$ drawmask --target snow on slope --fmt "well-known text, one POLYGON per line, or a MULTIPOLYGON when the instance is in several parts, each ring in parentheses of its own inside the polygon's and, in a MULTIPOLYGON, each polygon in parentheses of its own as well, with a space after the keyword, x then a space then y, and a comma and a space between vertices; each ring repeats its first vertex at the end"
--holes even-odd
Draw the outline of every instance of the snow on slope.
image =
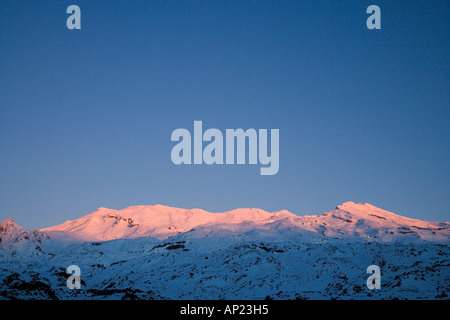
POLYGON ((11 250, 17 253, 17 250, 30 252, 38 255, 42 251, 40 246, 42 242, 49 239, 48 235, 43 232, 36 230, 27 230, 15 223, 13 219, 9 218, 3 221, 0 221, 0 249, 7 250, 11 250))
POLYGON ((424 240, 437 242, 450 241, 450 224, 429 222, 403 217, 368 204, 358 204, 351 202, 347 202, 333 210, 322 215, 304 216, 298 216, 285 210, 271 213, 260 209, 238 209, 227 212, 213 213, 198 209, 185 209, 169 207, 160 205, 148 206, 134 206, 119 210, 100 208, 96 211, 81 218, 41 230, 55 239, 68 238, 80 241, 103 241, 122 238, 131 239, 145 236, 163 239, 200 227, 213 233, 219 230, 233 232, 233 229, 257 233, 287 233, 291 232, 306 236, 324 236, 334 238, 361 238, 379 241, 403 241, 424 240))
POLYGON ((217 213, 213 213, 198 209, 185 209, 169 207, 161 205, 156 205, 152 206, 134 206, 119 210, 100 208, 96 211, 73 221, 68 221, 60 225, 47 228, 40 230, 52 236, 57 237, 70 237, 76 240, 87 241, 102 241, 123 238, 135 238, 147 236, 163 239, 184 232, 188 231, 197 226, 208 224, 236 224, 248 221, 252 221, 259 224, 267 223, 287 217, 295 215, 286 211, 270 213, 260 209, 238 209, 227 212, 217 213))
POLYGON ((450 223, 446 222, 430 222, 404 217, 376 207, 370 204, 359 204, 351 202, 347 202, 339 206, 335 209, 320 216, 306 216, 302 217, 303 227, 310 230, 316 230, 320 232, 325 236, 339 238, 363 238, 375 241, 399 241, 410 242, 416 240, 423 240, 437 242, 446 242, 450 241, 450 223))
POLYGON ((322 215, 298 216, 286 211, 270 213, 259 209, 239 209, 222 213, 211 213, 198 209, 183 209, 160 206, 135 206, 120 210, 102 208, 81 218, 39 231, 27 231, 8 219, 0 223, 0 238, 5 246, 0 251, 0 297, 16 299, 262 299, 267 298, 282 299, 448 299, 450 292, 450 223, 428 222, 406 218, 370 205, 348 202, 322 215), (380 266, 382 273, 382 290, 369 290, 366 286, 366 268, 373 264, 380 266), (81 268, 82 290, 68 290, 66 268, 74 263, 81 268))

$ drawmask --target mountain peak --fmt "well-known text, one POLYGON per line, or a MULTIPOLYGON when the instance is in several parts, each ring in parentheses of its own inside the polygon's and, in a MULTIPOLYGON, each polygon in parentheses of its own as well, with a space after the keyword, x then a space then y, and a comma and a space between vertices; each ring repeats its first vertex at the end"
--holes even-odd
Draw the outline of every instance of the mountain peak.
POLYGON ((21 232, 26 229, 23 228, 19 225, 11 218, 10 217, 1 222, 0 220, 0 237, 4 237, 16 232, 21 232))
POLYGON ((349 209, 355 209, 360 210, 364 208, 367 208, 374 209, 372 208, 381 209, 368 203, 356 203, 352 201, 349 201, 344 203, 341 205, 339 205, 335 208, 338 209, 344 210, 349 209))
POLYGON ((344 206, 353 206, 358 204, 362 204, 360 203, 356 203, 352 201, 347 201, 349 202, 345 202, 341 205, 337 207, 344 206))
POLYGON ((21 247, 30 247, 35 248, 36 244, 40 244, 44 240, 49 239, 48 235, 44 234, 44 233, 37 230, 32 230, 30 231, 25 229, 21 226, 16 223, 12 218, 8 218, 0 222, 0 247, 4 249, 14 247, 14 248, 21 247))
POLYGON ((101 211, 110 210, 109 208, 103 207, 99 207, 97 210, 97 211, 101 211))
POLYGON ((374 218, 383 218, 387 220, 400 222, 403 223, 413 223, 418 221, 423 222, 425 221, 410 218, 396 214, 392 212, 385 210, 371 204, 367 203, 361 203, 347 202, 337 207, 338 210, 341 210, 355 216, 367 218, 371 217, 374 218))
POLYGON ((0 221, 0 225, 17 225, 14 220, 15 219, 13 219, 9 217, 8 218, 4 219, 6 220, 0 221))

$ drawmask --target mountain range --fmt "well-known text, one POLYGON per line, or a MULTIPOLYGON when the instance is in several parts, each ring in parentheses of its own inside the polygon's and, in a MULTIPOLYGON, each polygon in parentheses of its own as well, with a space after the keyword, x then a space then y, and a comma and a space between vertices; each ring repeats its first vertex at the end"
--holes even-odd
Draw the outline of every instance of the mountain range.
POLYGON ((272 212, 252 208, 213 213, 198 209, 183 209, 159 205, 130 207, 120 210, 101 208, 80 218, 40 230, 26 230, 9 218, 0 223, 0 296, 11 299, 303 299, 446 299, 450 290, 450 222, 430 222, 404 217, 368 204, 347 202, 324 214, 299 216, 285 210, 272 212), (382 269, 382 284, 380 290, 370 290, 365 285, 367 277, 366 268, 374 263, 382 269), (82 271, 82 289, 69 290, 66 286, 68 265, 78 265, 82 271))
POLYGON ((324 236, 340 238, 368 238, 379 241, 385 241, 404 240, 407 235, 409 240, 418 239, 437 242, 450 240, 450 224, 430 222, 407 218, 381 209, 369 204, 358 204, 351 202, 347 202, 333 210, 322 215, 298 216, 285 210, 276 212, 269 212, 259 209, 250 208, 218 213, 213 213, 198 209, 183 209, 159 205, 149 206, 134 206, 119 210, 100 208, 96 211, 73 221, 68 221, 62 224, 40 230, 54 238, 69 238, 80 241, 104 241, 116 239, 131 239, 141 237, 152 237, 160 239, 165 239, 191 230, 198 227, 231 230, 236 229, 252 231, 295 231, 296 235, 324 236))

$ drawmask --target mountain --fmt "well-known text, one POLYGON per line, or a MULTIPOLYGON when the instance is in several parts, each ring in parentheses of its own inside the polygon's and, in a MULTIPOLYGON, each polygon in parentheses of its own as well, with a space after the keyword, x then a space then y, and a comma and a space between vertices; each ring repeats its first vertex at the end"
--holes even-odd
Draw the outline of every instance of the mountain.
POLYGON ((42 252, 40 245, 44 240, 49 240, 49 236, 42 231, 34 230, 27 230, 15 223, 13 219, 9 218, 3 221, 0 221, 0 249, 7 250, 12 250, 17 253, 17 250, 30 252, 36 254, 38 254, 42 252))
POLYGON ((57 238, 66 237, 81 241, 102 241, 116 239, 131 239, 145 236, 163 239, 185 232, 202 225, 238 224, 246 222, 253 222, 259 225, 276 221, 289 217, 295 217, 295 215, 286 211, 270 213, 260 209, 238 209, 227 212, 213 213, 198 209, 185 209, 156 205, 150 206, 134 206, 119 210, 100 208, 96 211, 73 221, 68 221, 62 224, 40 230, 57 238))
POLYGON ((285 235, 322 236, 334 238, 357 238, 370 239, 376 241, 403 241, 422 240, 438 242, 450 240, 450 223, 427 222, 408 218, 386 211, 369 204, 358 204, 351 202, 347 202, 333 210, 322 215, 304 216, 298 216, 285 210, 274 212, 269 212, 259 209, 238 209, 226 212, 213 213, 198 209, 185 209, 169 207, 161 205, 145 206, 134 206, 119 210, 100 208, 94 212, 75 220, 41 230, 53 238, 62 239, 71 239, 82 242, 89 241, 104 241, 116 239, 132 239, 142 237, 152 237, 160 239, 165 239, 200 227, 205 233, 209 230, 216 232, 227 230, 231 232, 235 229, 241 233, 245 231, 250 232, 281 233, 285 235))
POLYGON ((219 213, 212 213, 197 209, 184 209, 161 206, 135 206, 120 210, 102 208, 81 218, 38 231, 27 231, 9 219, 0 223, 0 298, 15 299, 223 299, 231 300, 258 299, 448 299, 450 291, 450 224, 446 222, 429 222, 403 217, 368 204, 347 203, 321 215, 296 216, 288 211, 268 212, 258 209, 240 209, 219 213), (366 270, 372 264, 381 268, 381 290, 370 290, 366 285, 367 275, 366 270), (69 265, 78 265, 81 271, 81 289, 68 290, 66 283, 69 276, 65 271, 69 265))

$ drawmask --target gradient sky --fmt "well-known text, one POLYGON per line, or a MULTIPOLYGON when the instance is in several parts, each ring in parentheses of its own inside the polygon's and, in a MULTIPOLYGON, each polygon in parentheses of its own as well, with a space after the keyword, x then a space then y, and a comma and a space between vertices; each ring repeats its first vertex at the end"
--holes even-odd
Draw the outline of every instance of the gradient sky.
POLYGON ((102 207, 121 209, 131 205, 154 204, 219 211, 243 207, 256 207, 269 211, 285 209, 297 214, 321 214, 346 201, 365 202, 408 217, 434 221, 449 221, 450 196, 449 89, 450 72, 449 1, 323 1, 245 1, 154 1, 150 0, 116 1, 33 1, 1 0, 0 9, 0 220, 10 217, 25 228, 42 228, 80 217, 102 207), (193 120, 202 120, 204 128, 280 129, 280 170, 276 176, 260 176, 259 165, 173 165, 169 154, 175 143, 170 141, 171 132, 179 127, 193 131, 193 120), (372 4, 381 6, 382 30, 368 30, 366 8, 372 4), (80 5, 82 30, 68 30, 66 8, 72 4, 80 5))

